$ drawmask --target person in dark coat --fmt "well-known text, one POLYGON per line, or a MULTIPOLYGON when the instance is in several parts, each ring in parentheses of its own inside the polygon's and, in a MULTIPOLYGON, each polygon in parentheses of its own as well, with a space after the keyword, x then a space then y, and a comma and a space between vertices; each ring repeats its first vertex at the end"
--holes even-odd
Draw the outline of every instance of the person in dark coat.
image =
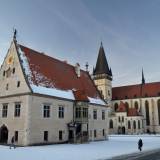
POLYGON ((14 135, 11 139, 10 149, 13 147, 15 150, 15 143, 14 145, 15 140, 14 135))
POLYGON ((142 148, 143 144, 142 139, 139 139, 138 144, 138 148, 141 152, 142 150, 142 148))

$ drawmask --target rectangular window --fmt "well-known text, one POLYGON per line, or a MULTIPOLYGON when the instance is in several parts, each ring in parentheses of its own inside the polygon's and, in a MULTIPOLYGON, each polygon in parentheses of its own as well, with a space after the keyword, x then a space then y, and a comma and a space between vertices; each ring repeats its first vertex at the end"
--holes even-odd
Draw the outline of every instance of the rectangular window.
POLYGON ((17 88, 20 87, 20 81, 18 81, 17 84, 17 88))
POLYGON ((6 86, 6 90, 10 89, 9 88, 9 84, 7 82, 6 86))
POLYGON ((64 108, 65 107, 61 106, 59 108, 59 118, 64 118, 64 108))
POLYGON ((2 113, 2 117, 7 117, 8 108, 8 104, 3 104, 2 113))
POLYGON ((105 111, 103 109, 102 114, 102 120, 105 120, 105 111))
POLYGON ((81 108, 80 107, 76 107, 76 118, 80 118, 81 116, 81 108))
POLYGON ((15 109, 14 116, 16 117, 20 117, 20 113, 21 105, 20 103, 16 103, 15 105, 15 109))
POLYGON ((88 118, 88 108, 83 108, 83 118, 88 118))
POLYGON ((63 138, 63 133, 61 129, 59 132, 59 140, 62 140, 63 138))
POLYGON ((97 137, 97 133, 95 129, 94 132, 94 137, 97 137))
POLYGON ((43 117, 45 118, 49 118, 50 116, 50 105, 44 105, 43 108, 43 117))
POLYGON ((105 136, 105 129, 102 130, 103 136, 105 136))
POLYGON ((94 110, 93 113, 93 119, 97 119, 97 110, 94 110))
POLYGON ((18 142, 18 131, 15 131, 15 136, 14 134, 15 142, 18 142))
POLYGON ((48 131, 44 131, 44 141, 48 141, 48 131))

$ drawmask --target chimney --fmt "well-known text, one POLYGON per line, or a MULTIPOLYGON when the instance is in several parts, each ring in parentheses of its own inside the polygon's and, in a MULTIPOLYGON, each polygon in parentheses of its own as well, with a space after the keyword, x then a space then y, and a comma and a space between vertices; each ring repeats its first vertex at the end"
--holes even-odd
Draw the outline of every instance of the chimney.
POLYGON ((75 67, 75 71, 77 75, 77 77, 80 77, 80 67, 79 63, 76 63, 75 67))

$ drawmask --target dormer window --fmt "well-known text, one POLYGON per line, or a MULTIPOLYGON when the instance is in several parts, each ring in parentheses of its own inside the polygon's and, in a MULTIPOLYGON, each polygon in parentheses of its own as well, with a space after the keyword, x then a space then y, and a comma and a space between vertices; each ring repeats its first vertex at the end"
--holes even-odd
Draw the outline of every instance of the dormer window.
POLYGON ((128 96, 125 96, 125 99, 128 99, 128 96))
POLYGON ((17 88, 20 87, 20 81, 18 81, 17 84, 17 88))

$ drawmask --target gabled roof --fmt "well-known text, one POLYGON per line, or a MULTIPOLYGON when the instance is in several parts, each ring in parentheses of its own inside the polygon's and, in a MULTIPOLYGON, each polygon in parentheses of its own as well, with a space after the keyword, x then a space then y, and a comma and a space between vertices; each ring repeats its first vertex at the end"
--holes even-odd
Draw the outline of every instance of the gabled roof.
POLYGON ((93 71, 93 75, 102 74, 107 74, 111 76, 112 76, 112 73, 111 68, 109 69, 108 63, 106 58, 104 49, 102 43, 101 44, 99 51, 98 57, 97 60, 96 67, 93 71))
POLYGON ((116 111, 117 112, 126 112, 126 106, 125 105, 121 100, 120 103, 116 111))
MULTIPOLYGON (((72 91, 71 99, 73 99, 72 96, 76 99, 78 100, 82 100, 86 101, 87 97, 98 99, 96 98, 101 99, 98 91, 93 81, 90 77, 90 76, 87 71, 80 70, 80 77, 78 77, 75 71, 75 67, 65 62, 46 55, 44 54, 19 44, 18 47, 18 51, 23 62, 21 62, 25 70, 26 75, 33 90, 33 92, 38 92, 38 89, 42 90, 41 91, 45 90, 45 94, 47 94, 47 88, 49 93, 48 96, 52 92, 57 94, 56 90, 57 91, 59 91, 59 95, 65 95, 65 97, 68 97, 68 90, 70 95, 72 91), (85 96, 83 95, 82 97, 82 92, 85 92, 85 96)), ((105 105, 104 101, 102 99, 102 104, 105 105)))
POLYGON ((160 96, 160 82, 152 82, 154 83, 149 83, 133 85, 125 86, 116 87, 112 88, 112 98, 113 100, 130 99, 144 97, 155 97, 160 96))
POLYGON ((137 110, 136 108, 130 108, 129 107, 127 116, 140 116, 140 115, 137 110))

